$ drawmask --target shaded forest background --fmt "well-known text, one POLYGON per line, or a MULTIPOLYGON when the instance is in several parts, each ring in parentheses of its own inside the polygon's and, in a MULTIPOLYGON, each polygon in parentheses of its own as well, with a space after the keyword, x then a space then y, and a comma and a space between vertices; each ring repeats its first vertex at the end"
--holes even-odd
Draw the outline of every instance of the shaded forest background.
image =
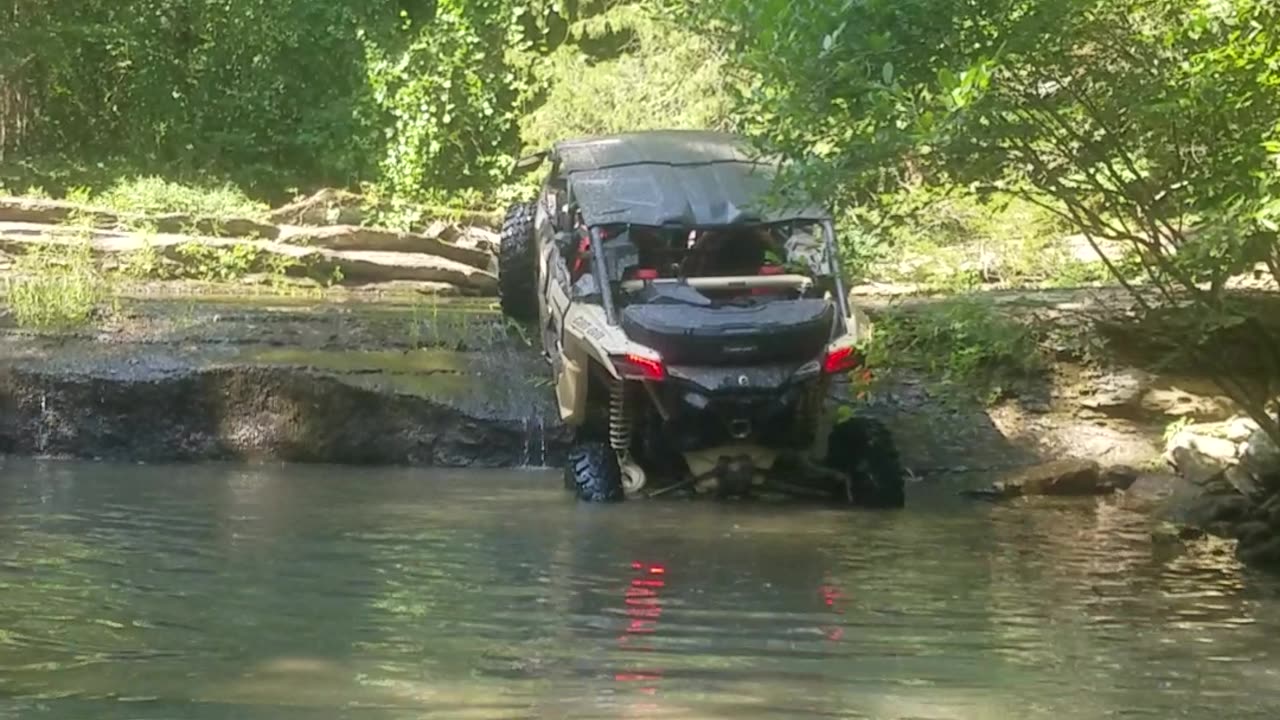
POLYGON ((0 176, 11 190, 37 186, 56 196, 73 187, 97 187, 130 175, 158 175, 174 181, 234 184, 259 200, 278 201, 323 185, 372 190, 404 200, 500 205, 512 162, 523 147, 540 146, 562 135, 651 126, 727 126, 731 113, 717 48, 674 21, 661 3, 560 0, 375 0, 355 4, 307 0, 8 0, 0 5, 0 176))
POLYGON ((784 186, 814 191, 839 211, 850 273, 957 290, 985 280, 1069 284, 1107 279, 1221 287, 1230 277, 1258 269, 1280 274, 1276 242, 1280 221, 1280 6, 1267 0, 377 0, 359 3, 296 0, 0 0, 0 187, 11 193, 127 199, 140 180, 183 184, 213 196, 277 203, 321 187, 353 188, 376 200, 378 223, 406 227, 423 220, 428 207, 502 208, 529 193, 533 177, 512 177, 514 159, 561 137, 655 127, 695 127, 739 131, 794 162, 784 186))

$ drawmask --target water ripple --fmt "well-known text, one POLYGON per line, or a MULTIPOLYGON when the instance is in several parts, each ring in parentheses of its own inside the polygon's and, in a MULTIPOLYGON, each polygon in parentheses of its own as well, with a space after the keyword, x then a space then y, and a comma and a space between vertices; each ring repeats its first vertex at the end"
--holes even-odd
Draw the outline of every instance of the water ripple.
POLYGON ((1165 557, 1151 548, 1141 518, 1091 504, 1029 510, 973 508, 923 496, 906 513, 886 514, 697 503, 637 503, 614 508, 582 508, 564 498, 554 473, 451 473, 436 479, 420 471, 224 467, 156 468, 11 463, 0 487, 0 717, 191 718, 217 717, 504 718, 518 717, 839 718, 1272 718, 1280 714, 1280 587, 1213 553, 1165 557))

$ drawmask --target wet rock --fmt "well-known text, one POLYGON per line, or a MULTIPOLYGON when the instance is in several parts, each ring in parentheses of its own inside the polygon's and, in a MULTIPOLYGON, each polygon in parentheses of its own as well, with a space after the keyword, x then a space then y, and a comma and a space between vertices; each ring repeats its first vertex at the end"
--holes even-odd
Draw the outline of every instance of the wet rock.
POLYGON ((1183 526, 1168 522, 1163 522, 1152 529, 1151 534, 1152 540, 1157 544, 1175 544, 1202 539, 1206 536, 1205 531, 1195 527, 1183 526))
POLYGON ((1047 464, 1027 471, 1010 481, 1021 488, 1021 493, 1025 495, 1049 495, 1060 496, 1105 494, 1114 490, 1101 484, 1101 469, 1098 463, 1090 460, 1065 460, 1047 464))
POLYGON ((1242 546, 1256 546, 1278 535, 1277 531, 1264 522, 1256 521, 1246 521, 1232 526, 1229 536, 1239 540, 1242 546))
MULTIPOLYGON (((215 218, 207 217, 195 218, 187 214, 175 213, 156 216, 149 219, 155 226, 156 231, 164 233, 191 233, 217 237, 234 238, 256 238, 274 240, 282 233, 279 227, 249 218, 215 218)), ((139 215, 138 219, 145 222, 148 218, 139 215)))
POLYGON ((1212 461, 1201 454, 1187 447, 1175 447, 1170 452, 1168 456, 1171 463, 1181 477, 1185 478, 1193 484, 1205 488, 1231 488, 1224 478, 1225 469, 1223 465, 1212 461))
POLYGON ((1234 465, 1225 470, 1223 477, 1234 489, 1242 495, 1249 498, 1260 498, 1264 493, 1263 489, 1252 475, 1244 466, 1234 465))
POLYGON ((1048 463, 1027 469, 1008 479, 994 484, 989 489, 970 491, 967 495, 971 497, 1008 498, 1023 496, 1082 496, 1114 493, 1114 488, 1101 483, 1102 473, 1099 464, 1088 460, 1064 460, 1048 463))
POLYGON ((486 271, 491 263, 491 253, 476 248, 460 246, 431 235, 402 232, 390 230, 342 225, 316 228, 287 228, 280 238, 283 242, 335 250, 372 251, 406 253, 421 253, 445 258, 486 271))
POLYGON ((1273 527, 1280 531, 1280 495, 1275 495, 1268 499, 1260 508, 1260 512, 1263 518, 1273 527))
POLYGON ((1134 468, 1122 465, 1110 466, 1102 471, 1100 482, 1103 487, 1109 487, 1114 490, 1127 491, 1133 487, 1142 473, 1134 468))
POLYGON ((1254 432, 1242 447, 1239 466, 1249 473, 1261 493, 1272 494, 1280 494, 1280 450, 1265 432, 1259 430, 1254 432))
POLYGON ((1245 497, 1238 495, 1221 495, 1208 498, 1200 512, 1203 518, 1198 524, 1206 526, 1215 522, 1235 523, 1245 521, 1249 516, 1254 504, 1245 497))
POLYGON ((1253 565, 1276 567, 1280 565, 1280 535, 1263 542, 1249 546, 1242 544, 1238 547, 1237 554, 1241 561, 1253 565))
POLYGON ((0 222, 52 224, 62 224, 74 217, 85 219, 97 226, 108 226, 116 224, 119 219, 116 214, 105 209, 85 207, 71 202, 48 199, 17 197, 0 197, 0 222))
POLYGON ((342 270, 344 281, 359 283, 377 283, 395 281, 441 282, 451 284, 481 294, 491 295, 497 292, 497 279, 494 274, 476 267, 441 257, 419 253, 359 251, 321 251, 324 257, 342 270))
MULTIPOLYGON (((221 460, 276 461, 310 463, 509 467, 530 463, 530 424, 528 418, 489 410, 481 398, 486 388, 479 384, 453 400, 359 386, 329 374, 292 367, 249 366, 200 369, 149 362, 125 373, 108 369, 95 374, 0 368, 0 452, 148 462, 221 460)), ((534 463, 554 465, 562 462, 567 439, 559 426, 549 422, 538 438, 534 463)))
POLYGON ((1151 389, 1143 397, 1139 406, 1145 411, 1173 417, 1185 417, 1208 421, 1215 420, 1224 420, 1230 417, 1236 410, 1235 404, 1223 395, 1206 395, 1174 387, 1151 389))
POLYGON ((1143 396, 1150 382, 1150 376, 1140 371, 1131 369, 1124 371, 1106 374, 1096 378, 1092 384, 1092 393, 1077 400, 1081 406, 1097 411, 1113 412, 1136 405, 1143 396))

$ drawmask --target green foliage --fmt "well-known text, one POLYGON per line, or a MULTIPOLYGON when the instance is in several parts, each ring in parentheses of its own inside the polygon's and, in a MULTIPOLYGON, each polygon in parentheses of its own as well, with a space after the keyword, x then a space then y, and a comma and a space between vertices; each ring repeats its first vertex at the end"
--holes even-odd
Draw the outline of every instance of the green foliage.
MULTIPOLYGON (((1262 265, 1280 282, 1280 3, 1267 0, 1027 0, 1011 3, 956 3, 949 0, 838 2, 827 0, 697 0, 692 4, 735 49, 736 55, 758 80, 737 106, 752 134, 793 162, 782 181, 817 191, 848 207, 874 206, 909 183, 1013 193, 1062 217, 1077 232, 1129 246, 1126 255, 1166 304, 1181 296, 1190 297, 1203 317, 1223 318, 1227 280, 1262 265)), ((1278 441, 1280 424, 1263 410, 1263 401, 1219 377, 1228 391, 1278 441)), ((1259 330, 1257 355, 1280 359, 1280 337, 1259 330)), ((1280 380, 1280 360, 1274 360, 1266 375, 1280 380)), ((1210 351, 1201 359, 1207 367, 1215 362, 1210 351)))
MULTIPOLYGON (((968 291, 986 283, 1003 287, 1068 286, 1105 282, 1109 273, 1082 238, 1069 238, 1073 228, 1059 216, 1021 197, 1000 192, 984 199, 958 190, 942 191, 928 187, 906 189, 890 200, 891 208, 876 218, 876 225, 866 225, 867 211, 845 214, 841 237, 851 273, 871 280, 917 284, 929 290, 968 291)), ((1128 278, 1141 271, 1110 247, 1112 259, 1121 262, 1128 278)))
POLYGON ((41 329, 69 329, 80 326, 91 320, 97 307, 110 295, 108 285, 96 265, 88 242, 68 245, 53 244, 41 246, 17 257, 7 282, 6 297, 15 319, 20 326, 41 329))
POLYGON ((1028 327, 998 313, 991 304, 975 297, 961 297, 913 308, 891 310, 876 321, 868 350, 868 359, 873 367, 908 368, 925 372, 947 387, 963 393, 971 393, 989 400, 999 397, 1004 391, 1037 378, 1045 367, 1045 361, 1035 336, 1028 327))
MULTIPOLYGON (((322 186, 355 187, 372 184, 402 205, 390 214, 405 219, 409 204, 501 206, 525 189, 508 185, 511 163, 521 148, 570 135, 664 125, 723 126, 728 116, 724 55, 704 36, 665 18, 666 0, 489 0, 330 2, 323 0, 122 0, 18 1, 0 12, 0 182, 16 188, 36 183, 59 195, 72 185, 87 185, 100 193, 119 177, 154 176, 204 187, 229 182, 273 203, 322 186)), ((116 192, 127 205, 134 192, 116 192)))
POLYGON ((517 71, 509 65, 503 48, 521 36, 508 0, 478 0, 474 2, 442 2, 437 5, 434 19, 420 27, 406 16, 403 28, 410 38, 403 47, 390 49, 363 34, 367 56, 367 78, 374 102, 389 119, 388 142, 381 165, 382 181, 394 195, 415 198, 430 190, 447 191, 493 186, 502 180, 517 143, 512 102, 517 71))
POLYGON ((720 48, 700 32, 663 14, 658 4, 651 2, 616 3, 602 13, 579 21, 568 28, 569 40, 537 65, 537 74, 545 89, 545 102, 521 119, 521 135, 526 149, 542 149, 562 138, 638 130, 674 128, 729 129, 731 91, 726 57, 720 48), (601 59, 590 51, 601 42, 621 50, 601 59))
POLYGON ((1002 188, 1043 204, 1080 230, 1137 245, 1153 255, 1156 271, 1176 282, 1214 281, 1266 258, 1276 236, 1280 100, 1280 5, 1252 0, 1084 0, 957 4, 944 0, 844 4, 813 0, 791 3, 731 0, 706 6, 728 28, 745 64, 762 78, 740 108, 754 132, 797 162, 793 179, 847 202, 872 202, 910 179, 986 190, 1002 188))
POLYGON ((356 34, 357 26, 387 27, 400 3, 384 0, 356 5, 315 0, 234 0, 229 2, 137 0, 122 2, 99 0, 27 0, 11 5, 9 22, 0 21, 0 75, 6 91, 38 117, 0 119, 24 132, 8 134, 22 145, 8 148, 26 159, 60 158, 80 166, 106 166, 191 179, 204 176, 224 177, 244 186, 268 192, 283 185, 317 182, 342 185, 368 169, 377 144, 362 65, 363 48, 356 34))
MULTIPOLYGON (((172 182, 159 177, 151 176, 119 179, 99 195, 90 195, 86 192, 80 202, 96 205, 121 212, 143 214, 181 213, 196 217, 257 217, 268 209, 265 204, 250 199, 239 189, 229 184, 206 186, 172 182)), ((76 201, 69 192, 66 199, 76 201)))

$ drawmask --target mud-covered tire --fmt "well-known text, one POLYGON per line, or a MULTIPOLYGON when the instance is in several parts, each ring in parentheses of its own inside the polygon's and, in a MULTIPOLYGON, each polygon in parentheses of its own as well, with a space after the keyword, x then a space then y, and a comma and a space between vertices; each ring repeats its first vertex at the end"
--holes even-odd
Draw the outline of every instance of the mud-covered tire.
POLYGON ((859 506, 881 509, 897 509, 905 506, 905 474, 892 435, 886 426, 874 419, 858 417, 839 422, 832 430, 829 437, 827 465, 850 478, 851 483, 846 486, 833 489, 833 496, 839 501, 859 506))
POLYGON ((564 475, 565 488, 573 492, 580 501, 595 503, 617 502, 624 499, 622 476, 615 451, 606 443, 597 441, 578 441, 569 450, 564 475))
POLYGON ((536 253, 533 233, 536 202, 526 202, 512 205, 506 213, 500 235, 498 274, 498 283, 500 306, 505 315, 521 322, 534 322, 538 316, 536 253))

